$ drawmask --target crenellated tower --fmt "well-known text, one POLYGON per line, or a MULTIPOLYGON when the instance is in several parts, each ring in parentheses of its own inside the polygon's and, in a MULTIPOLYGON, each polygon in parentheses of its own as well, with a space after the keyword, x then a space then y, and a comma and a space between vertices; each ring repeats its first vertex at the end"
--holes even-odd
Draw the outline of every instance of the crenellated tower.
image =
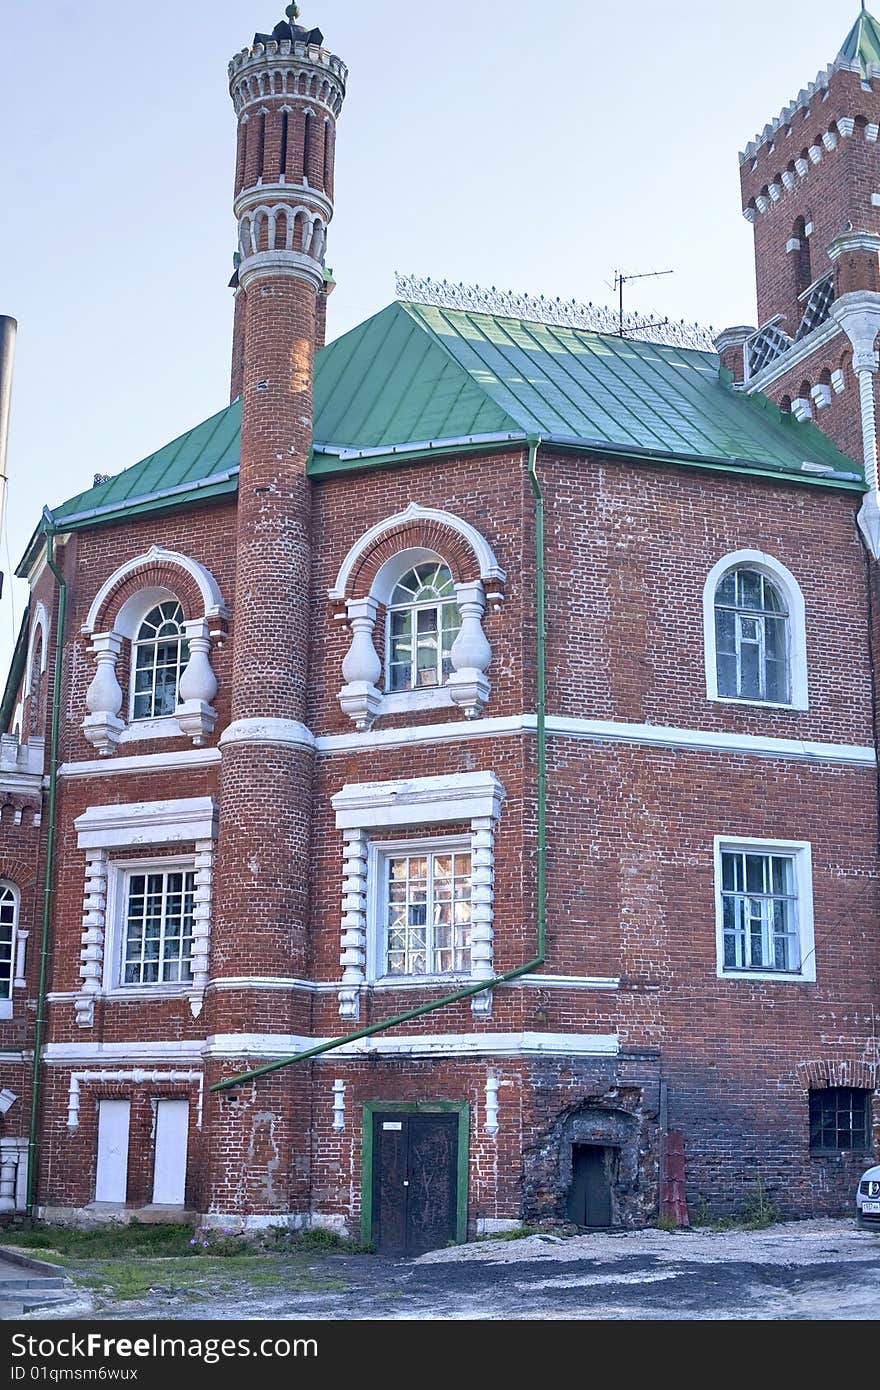
POLYGON ((861 531, 874 558, 880 558, 880 488, 878 482, 876 342, 880 319, 880 25, 863 7, 837 55, 739 154, 743 213, 754 232, 758 326, 728 329, 716 340, 722 361, 740 390, 767 393, 797 419, 813 419, 844 451, 863 463, 869 490, 860 514, 861 531))

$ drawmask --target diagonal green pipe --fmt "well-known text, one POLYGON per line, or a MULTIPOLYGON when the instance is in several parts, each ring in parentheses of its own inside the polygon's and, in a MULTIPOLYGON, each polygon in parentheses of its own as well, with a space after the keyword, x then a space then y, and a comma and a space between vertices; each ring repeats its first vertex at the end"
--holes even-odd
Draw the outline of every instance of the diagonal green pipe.
POLYGON ((33 1058, 27 1177, 27 1216, 33 1215, 36 1194, 41 1054, 44 1036, 54 868, 58 757, 62 676, 63 672, 64 634, 67 604, 67 584, 54 559, 55 528, 51 514, 47 508, 43 515, 46 529, 47 564, 58 585, 58 602, 49 765, 49 773, 40 962, 33 1058))
POLYGON ((331 1052, 348 1044, 386 1031, 427 1014, 434 1012, 532 972, 545 963, 547 902, 546 879, 546 822, 547 780, 546 755, 546 614, 544 548, 544 499, 537 473, 537 458, 541 440, 534 435, 529 440, 528 471, 535 504, 536 625, 537 788, 536 953, 533 959, 516 968, 490 979, 343 1036, 216 1083, 210 1087, 211 1091, 223 1091, 257 1079, 291 1065, 331 1052))

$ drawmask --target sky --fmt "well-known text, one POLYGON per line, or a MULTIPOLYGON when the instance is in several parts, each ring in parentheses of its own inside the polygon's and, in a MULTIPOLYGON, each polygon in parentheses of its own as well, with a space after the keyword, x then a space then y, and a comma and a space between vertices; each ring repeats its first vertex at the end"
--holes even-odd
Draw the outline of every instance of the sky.
MULTIPOLYGON (((755 321, 751 230, 740 214, 737 152, 835 56, 858 12, 858 0, 800 0, 796 14, 786 0, 739 0, 734 7, 701 1, 473 0, 459 6, 385 0, 303 0, 300 24, 318 25, 351 74, 338 133, 335 212, 327 254, 339 286, 330 302, 329 337, 343 333, 394 299, 394 271, 608 304, 614 272, 675 271, 628 286, 628 308, 721 327, 755 321)), ((227 404, 233 305, 228 285, 236 234, 231 208, 236 129, 225 76, 231 56, 283 17, 285 0, 153 0, 143 7, 102 0, 0 0, 0 48, 4 75, 0 165, 0 311, 19 319, 9 458, 9 497, 0 549, 6 580, 0 612, 0 663, 5 671, 26 598, 25 585, 9 579, 43 510, 90 486, 94 473, 117 473, 227 404)))

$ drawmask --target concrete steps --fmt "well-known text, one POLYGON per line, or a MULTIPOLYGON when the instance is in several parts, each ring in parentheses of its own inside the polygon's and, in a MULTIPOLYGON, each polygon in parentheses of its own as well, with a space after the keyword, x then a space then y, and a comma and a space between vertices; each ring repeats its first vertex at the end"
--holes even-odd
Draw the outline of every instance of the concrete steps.
POLYGON ((2 1251, 0 1255, 0 1320, 10 1319, 57 1304, 68 1303, 77 1297, 71 1282, 59 1267, 39 1262, 16 1252, 2 1251))

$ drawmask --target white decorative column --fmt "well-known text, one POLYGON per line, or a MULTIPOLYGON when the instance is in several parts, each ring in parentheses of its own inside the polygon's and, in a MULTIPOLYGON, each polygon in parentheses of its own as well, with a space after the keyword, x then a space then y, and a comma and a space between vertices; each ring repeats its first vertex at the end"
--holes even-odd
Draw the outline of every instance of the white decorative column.
POLYGON ((86 704, 89 712, 83 723, 83 734, 102 756, 111 756, 115 750, 124 727, 124 722, 119 716, 123 701, 123 693, 116 676, 116 666, 123 639, 113 632, 93 635, 91 649, 97 663, 97 670, 86 694, 86 704))
MULTIPOLYGON (((863 458, 865 478, 868 488, 858 515, 858 523, 868 549, 874 559, 880 559, 880 486, 878 482, 878 450, 875 399, 875 379, 878 368, 878 355, 875 345, 880 326, 880 293, 869 290, 857 290, 842 295, 831 305, 830 313, 849 339, 853 350, 853 369, 858 380, 861 421, 863 458)), ((845 254, 858 255, 875 264, 880 250, 880 235, 862 232, 844 234, 829 244, 828 255, 835 261, 845 254)))
POLYGON ((485 673, 491 661, 491 647, 482 629, 482 620, 485 609, 485 597, 482 583, 478 581, 473 583, 461 583, 455 585, 462 621, 461 628, 451 650, 453 672, 446 685, 454 703, 461 708, 467 718, 478 718, 488 701, 491 687, 485 673))
POLYGON ((218 716, 211 705, 218 691, 218 683, 210 663, 211 637, 207 618, 185 621, 184 626, 190 654, 188 663, 181 675, 178 694, 180 702, 175 713, 183 733, 192 738, 194 745, 200 746, 213 731, 218 716))
POLYGON ((366 831, 359 829, 350 829, 343 832, 344 850, 341 951, 340 962, 343 967, 342 981, 338 994, 340 1017, 356 1021, 359 1017, 360 992, 365 980, 366 952, 366 908, 368 841, 366 831))
MULTIPOLYGON (((495 821, 489 817, 478 817, 471 820, 472 898, 471 921, 471 948, 472 976, 475 983, 494 978, 494 843, 495 821)), ((492 990, 487 990, 472 997, 472 1013, 480 1015, 490 1015, 492 1008, 492 990)))
POLYGON ((337 1079, 333 1084, 333 1130, 339 1132, 345 1129, 345 1084, 343 1080, 337 1079))
POLYGON ((499 1080, 496 1075, 489 1074, 486 1081, 485 1094, 485 1132, 493 1136, 497 1135, 499 1127, 498 1117, 499 1105, 499 1080))
POLYGON ((108 851, 102 847, 88 851, 86 865, 82 944, 80 963, 81 988, 75 1003, 76 1021, 79 1027, 92 1027, 94 1023, 94 1002, 102 988, 108 864, 108 851))
POLYGON ((18 1153, 8 1149, 4 1149, 0 1161, 0 1211, 14 1211, 16 1207, 16 1195, 18 1160, 18 1153))
POLYGON ((382 695, 377 685, 382 676, 382 664, 375 647, 373 637, 378 606, 377 600, 369 596, 365 598, 349 600, 346 605, 348 618, 352 631, 352 641, 342 665, 342 671, 346 682, 338 696, 342 710, 354 723, 357 730, 362 732, 370 728, 381 707, 382 695))
POLYGON ((193 1016, 198 1017, 202 1010, 205 990, 208 982, 214 865, 214 839, 206 839, 195 842, 195 888, 193 918, 193 932, 191 962, 192 986, 190 1005, 193 1016))
POLYGON ((26 987, 26 964, 27 944, 29 937, 29 931, 19 929, 16 934, 16 948, 15 971, 12 987, 22 989, 26 987))

